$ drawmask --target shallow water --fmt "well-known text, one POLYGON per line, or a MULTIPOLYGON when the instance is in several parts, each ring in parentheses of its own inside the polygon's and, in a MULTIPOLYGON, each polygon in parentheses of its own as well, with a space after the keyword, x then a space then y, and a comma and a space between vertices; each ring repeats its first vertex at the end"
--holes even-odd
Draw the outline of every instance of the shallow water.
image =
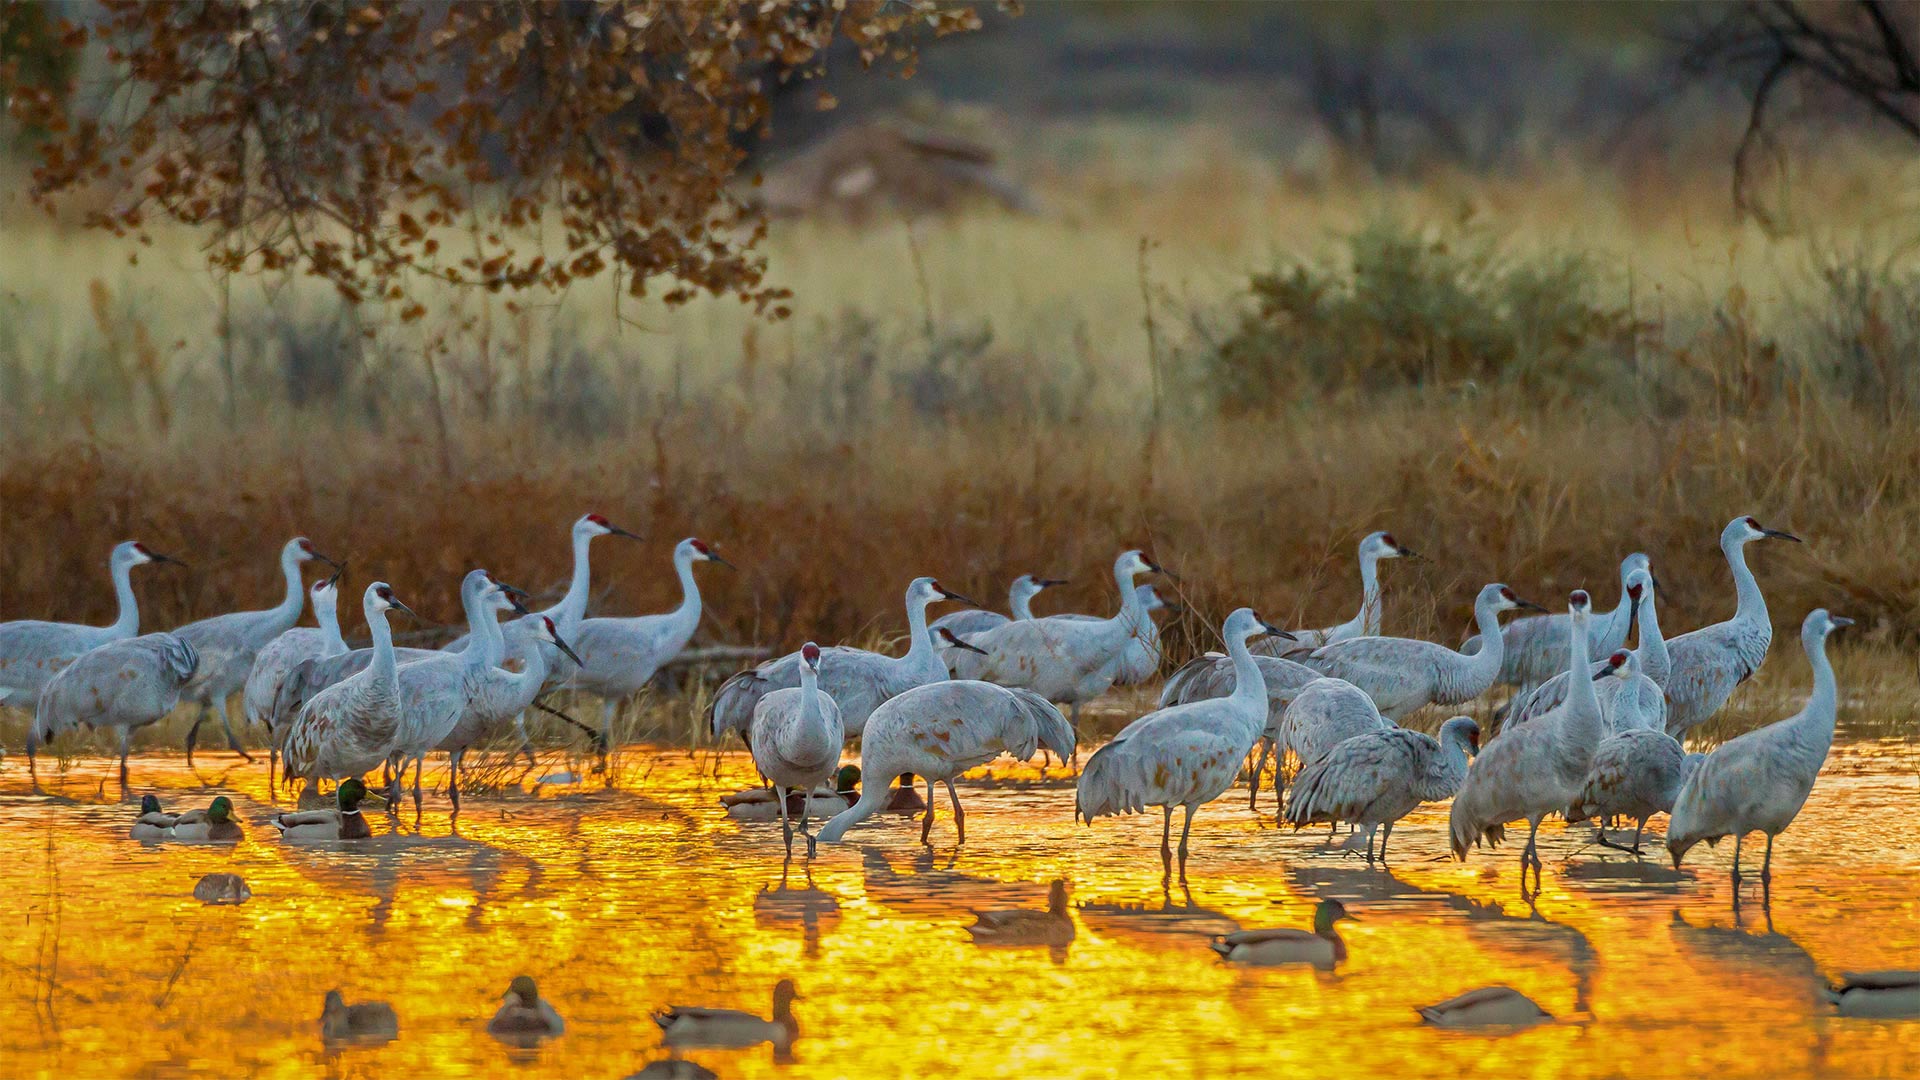
POLYGON ((140 844, 125 837, 135 809, 117 800, 111 763, 84 759, 31 795, 16 761, 0 777, 0 858, 13 868, 1 897, 0 1073, 10 1076, 429 1076, 622 1077, 664 1054, 649 1011, 675 1002, 768 1010, 772 984, 795 978, 802 1035, 787 1063, 766 1048, 689 1054, 724 1076, 1127 1076, 1308 1075, 1854 1077, 1920 1075, 1920 1021, 1839 1020, 1817 997, 1824 976, 1844 970, 1913 966, 1920 953, 1920 848, 1904 829, 1920 786, 1920 746, 1872 739, 1838 746, 1805 811, 1777 846, 1770 906, 1750 887, 1735 911, 1726 843, 1671 873, 1656 843, 1645 862, 1579 849, 1589 830, 1544 827, 1545 890, 1534 910, 1520 900, 1515 850, 1445 860, 1445 806, 1425 808, 1395 833, 1390 872, 1321 851, 1322 835, 1284 832, 1246 810, 1244 788, 1200 811, 1188 891, 1161 883, 1157 817, 1071 824, 1072 788, 1002 764, 963 788, 968 840, 958 851, 944 799, 929 854, 914 820, 894 816, 857 829, 811 864, 782 865, 778 824, 735 824, 715 800, 752 778, 745 758, 626 751, 613 789, 601 780, 471 800, 455 837, 435 797, 418 836, 410 823, 355 850, 287 847, 271 838, 263 767, 203 757, 197 777, 177 757, 137 757, 133 781, 175 809, 232 794, 250 833, 235 849, 140 844), (1241 927, 1308 926, 1317 897, 1340 897, 1359 920, 1341 924, 1350 957, 1334 971, 1230 967, 1206 948, 1207 936, 1241 927), (1413 1009, 1497 981, 1531 994, 1560 1021, 1503 1037, 1443 1032, 1421 1025, 1413 1009), (1067 949, 976 947, 963 930, 975 908, 1042 907, 1052 879, 1069 881, 1077 936, 1067 949), (529 1053, 499 1046, 482 1030, 508 980, 532 973, 569 1022, 567 1034, 529 1053), (321 996, 336 986, 351 1000, 387 999, 401 1017, 398 1042, 328 1054, 317 1035, 321 996), (243 907, 204 907, 190 897, 201 874, 241 873, 254 892, 243 907))

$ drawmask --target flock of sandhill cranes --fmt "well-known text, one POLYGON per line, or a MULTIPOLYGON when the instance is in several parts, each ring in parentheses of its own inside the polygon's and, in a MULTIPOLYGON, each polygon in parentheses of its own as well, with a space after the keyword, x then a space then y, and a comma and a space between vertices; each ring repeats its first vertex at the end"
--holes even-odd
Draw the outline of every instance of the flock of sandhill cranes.
MULTIPOLYGON (((1669 639, 1660 630, 1651 560, 1638 552, 1622 561, 1619 603, 1598 614, 1585 590, 1572 592, 1564 615, 1548 614, 1501 583, 1485 585, 1473 605, 1478 633, 1459 648, 1381 634, 1380 560, 1418 556, 1384 532, 1359 542, 1362 606, 1351 620, 1322 629, 1285 630, 1240 607, 1222 625, 1225 652, 1196 658, 1166 679, 1158 708, 1136 719, 1089 758, 1076 783, 1076 818, 1162 810, 1162 863, 1173 872, 1172 814, 1185 814, 1177 854, 1184 877, 1194 813, 1250 772, 1250 807, 1269 755, 1295 762, 1294 780, 1277 813, 1295 826, 1349 824, 1344 846, 1384 860, 1394 824, 1423 802, 1449 799, 1452 851, 1503 840, 1507 824, 1529 824, 1521 861, 1539 883, 1538 826, 1545 816, 1633 820, 1636 854, 1648 817, 1669 812, 1668 849, 1676 864, 1692 844, 1734 836, 1736 881, 1742 835, 1759 830, 1769 838, 1762 879, 1769 878, 1772 842, 1803 805, 1830 746, 1838 697, 1824 641, 1849 621, 1815 609, 1801 631, 1815 685, 1804 711, 1703 753, 1686 754, 1679 740, 1716 713, 1766 659, 1772 623, 1744 550, 1753 541, 1797 538, 1742 515, 1719 536, 1737 588, 1733 618, 1669 639), (1466 715, 1443 721, 1437 738, 1399 725, 1415 712, 1472 702, 1502 684, 1515 692, 1492 738, 1466 715), (1516 609, 1543 612, 1501 624, 1516 609)), ((673 550, 684 601, 672 612, 635 618, 586 618, 591 540, 631 534, 590 513, 572 525, 573 578, 563 598, 545 611, 527 612, 522 592, 474 569, 460 586, 468 633, 442 650, 396 648, 388 615, 409 610, 389 584, 373 581, 362 594, 371 647, 350 650, 337 617, 339 565, 296 537, 279 554, 287 592, 279 605, 141 635, 131 570, 172 560, 129 540, 109 560, 120 616, 110 627, 27 621, 0 624, 0 703, 32 711, 28 751, 81 723, 118 732, 124 786, 129 734, 187 702, 199 710, 186 749, 209 714, 219 718, 236 752, 226 701, 241 692, 246 720, 263 725, 284 781, 349 780, 385 766, 396 794, 410 764, 417 815, 423 758, 447 752, 456 814, 464 754, 493 736, 515 730, 526 750, 525 712, 557 687, 600 695, 607 704, 596 742, 606 748, 617 708, 689 642, 702 614, 694 564, 724 559, 692 537, 673 550), (305 586, 304 563, 332 565, 334 575, 305 586), (309 593, 319 627, 296 627, 309 593)), ((962 843, 965 819, 953 780, 1002 754, 1076 756, 1079 707, 1115 686, 1150 679, 1161 663, 1154 612, 1167 607, 1141 576, 1168 573, 1140 551, 1123 552, 1112 567, 1120 608, 1112 617, 1033 614, 1031 599, 1057 581, 1024 575, 1012 583, 1009 617, 971 609, 928 622, 933 603, 970 600, 923 576, 905 590, 909 644, 904 656, 813 644, 734 675, 713 696, 707 716, 712 735, 739 734, 774 793, 791 851, 790 803, 810 852, 886 806, 895 778, 927 781, 923 840, 931 833, 935 781, 945 783, 962 843), (856 797, 834 785, 846 739, 858 739, 865 790, 856 797), (808 809, 822 799, 839 810, 815 836, 807 834, 808 809)), ((356 813, 363 786, 341 784, 339 814, 356 813)), ((286 824, 325 831, 327 811, 286 824)))

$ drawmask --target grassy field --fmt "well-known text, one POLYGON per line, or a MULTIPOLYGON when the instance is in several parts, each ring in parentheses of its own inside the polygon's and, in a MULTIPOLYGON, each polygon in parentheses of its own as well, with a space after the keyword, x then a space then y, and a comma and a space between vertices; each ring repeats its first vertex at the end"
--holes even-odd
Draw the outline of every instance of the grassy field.
POLYGON ((1294 176, 1199 134, 1150 162, 1035 177, 1047 213, 878 224, 782 223, 771 240, 773 276, 799 290, 794 319, 767 324, 723 301, 673 311, 613 301, 591 286, 512 311, 499 298, 445 297, 426 324, 400 328, 345 314, 302 283, 233 282, 230 335, 221 335, 222 284, 199 269, 190 237, 164 236, 133 265, 104 239, 9 216, 0 348, 0 618, 110 619, 104 552, 127 535, 187 558, 192 570, 141 572, 148 627, 271 601, 278 542, 298 531, 351 560, 354 582, 385 578, 432 620, 454 622, 458 575, 476 564, 536 592, 565 581, 567 522, 594 509, 648 539, 596 545, 596 613, 657 611, 677 599, 666 557, 679 536, 702 535, 742 567, 704 571, 707 641, 786 646, 897 633, 904 582, 923 572, 997 606, 1020 571, 1072 577, 1047 610, 1103 610, 1113 602, 1106 568, 1121 547, 1141 544, 1178 572, 1188 614, 1168 634, 1175 658, 1215 644, 1213 622, 1241 602, 1283 621, 1335 622, 1357 605, 1351 547, 1366 530, 1388 528, 1431 560, 1386 568, 1391 632, 1458 640, 1477 586, 1496 579, 1551 607, 1580 585, 1611 603, 1619 557, 1645 549, 1658 567, 1669 634, 1726 616, 1733 596, 1714 538, 1728 517, 1748 512, 1809 541, 1753 551, 1783 645, 1813 605, 1856 616, 1885 683, 1914 700, 1909 650, 1920 634, 1920 394, 1911 358, 1920 341, 1920 272, 1892 221, 1910 220, 1908 164, 1866 153, 1801 194, 1796 232, 1775 236, 1729 219, 1722 176, 1598 176, 1575 165, 1508 180, 1442 175, 1403 187, 1294 176), (1248 296, 1258 274, 1305 286, 1276 308, 1248 296), (1245 377, 1255 396, 1223 401, 1221 387, 1245 377))

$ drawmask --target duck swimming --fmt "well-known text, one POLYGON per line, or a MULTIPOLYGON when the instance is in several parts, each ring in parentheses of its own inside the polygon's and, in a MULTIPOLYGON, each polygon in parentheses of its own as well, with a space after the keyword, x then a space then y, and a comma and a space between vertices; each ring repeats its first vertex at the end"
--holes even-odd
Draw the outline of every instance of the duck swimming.
POLYGON ((1074 940, 1076 929, 1067 909, 1067 893, 1064 881, 1056 879, 1050 886, 1047 910, 1018 909, 975 912, 976 923, 966 928, 975 943, 982 945, 1032 945, 1065 946, 1074 940))
MULTIPOLYGON (((810 817, 831 817, 847 809, 857 798, 861 773, 856 765, 844 765, 835 774, 833 791, 817 788, 805 795, 806 811, 810 817)), ((769 788, 752 788, 720 798, 729 818, 740 821, 779 821, 780 807, 774 791, 769 788)), ((802 813, 802 793, 795 791, 788 794, 787 807, 790 816, 796 818, 802 813)))
POLYGON ((360 807, 367 793, 364 784, 357 778, 349 778, 339 783, 336 794, 337 809, 280 813, 269 820, 283 840, 304 842, 366 839, 373 835, 360 807))
POLYGON ((511 980, 504 1002, 488 1024, 487 1031, 497 1039, 520 1046, 529 1046, 542 1040, 564 1034, 565 1026, 556 1009, 539 995, 535 981, 530 976, 520 975, 511 980))
POLYGON ((672 1006, 657 1012, 652 1017, 663 1033, 663 1040, 668 1047, 744 1048, 770 1042, 778 1049, 789 1048, 800 1032, 791 1009, 798 996, 792 979, 782 979, 776 984, 773 994, 773 1015, 770 1020, 742 1010, 672 1006))
POLYGON ((1231 962, 1262 966, 1293 964, 1310 964, 1327 970, 1346 959, 1346 948, 1336 929, 1337 921, 1355 919, 1339 900, 1322 900, 1315 909, 1314 927, 1311 932, 1293 928, 1278 928, 1241 931, 1215 938, 1209 946, 1223 958, 1231 962))
POLYGON ((232 803, 227 796, 217 796, 206 810, 181 815, 171 830, 171 839, 188 842, 233 843, 244 838, 244 832, 234 816, 232 803))

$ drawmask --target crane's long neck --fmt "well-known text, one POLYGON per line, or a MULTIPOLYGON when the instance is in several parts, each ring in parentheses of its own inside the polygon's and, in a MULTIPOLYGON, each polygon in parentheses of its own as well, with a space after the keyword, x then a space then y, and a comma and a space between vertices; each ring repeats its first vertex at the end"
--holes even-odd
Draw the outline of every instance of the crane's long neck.
POLYGON ((372 637, 373 656, 368 670, 372 672, 372 678, 397 693, 396 661, 391 630, 385 610, 369 606, 364 614, 372 637))
POLYGON ((1734 620, 1748 626, 1766 628, 1770 635, 1771 624, 1764 596, 1746 560, 1744 540, 1730 539, 1722 541, 1723 550, 1735 579, 1737 604, 1734 620))
POLYGON ((590 563, 589 550, 593 535, 585 532, 576 532, 572 538, 573 566, 569 587, 559 603, 544 613, 551 617, 563 634, 575 629, 584 616, 590 593, 590 563))
POLYGON ((1454 729, 1450 728, 1443 731, 1441 750, 1430 761, 1426 772, 1424 797, 1435 801, 1450 797, 1458 791, 1468 772, 1469 760, 1467 741, 1454 729))
POLYGON ((907 653, 896 662, 899 668, 916 673, 937 667, 944 677, 946 669, 927 629, 927 609, 932 599, 913 599, 907 605, 910 644, 907 653))
POLYGON ((693 569, 693 560, 690 555, 676 554, 675 569, 682 591, 682 601, 673 613, 674 626, 689 635, 698 624, 702 613, 702 600, 693 569))
POLYGON ((824 714, 820 705, 817 673, 804 662, 801 666, 800 681, 801 696, 798 722, 785 730, 781 748, 783 756, 793 761, 818 761, 828 756, 835 750, 824 714))
MULTIPOLYGON (((467 605, 470 637, 469 647, 461 653, 468 668, 482 668, 499 666, 506 658, 507 650, 504 630, 494 610, 480 597, 467 605)), ((528 648, 524 653, 543 653, 539 648, 528 648)))
POLYGON ((1505 642, 1499 622, 1499 614, 1490 598, 1476 601, 1475 618, 1481 644, 1478 652, 1457 662, 1458 674, 1456 681, 1461 692, 1472 691, 1458 700, 1467 700, 1485 692, 1499 675, 1504 659, 1505 642))
POLYGON ((1009 608, 1012 618, 1017 621, 1032 621, 1035 617, 1031 608, 1031 601, 1036 592, 1016 584, 1009 591, 1009 608))
POLYGON ((117 562, 111 569, 118 607, 117 619, 110 629, 116 638, 129 638, 138 635, 139 616, 136 598, 131 583, 132 564, 128 562, 117 562))
POLYGON ((316 600, 314 604, 316 620, 325 640, 326 650, 329 655, 336 655, 347 651, 347 645, 341 631, 336 603, 331 601, 324 602, 316 600))
POLYGON ((1837 680, 1826 649, 1826 636, 1824 632, 1803 633, 1803 644, 1813 672, 1813 688, 1807 704, 1799 716, 1790 722, 1795 725, 1796 743, 1811 755, 1817 755, 1815 767, 1824 760, 1831 746, 1837 718, 1837 680))
MULTIPOLYGON (((502 676, 508 689, 508 695, 515 704, 510 711, 517 713, 530 704, 543 687, 551 668, 549 660, 549 647, 541 640, 538 647, 524 648, 521 658, 524 666, 520 672, 511 672, 497 666, 488 674, 502 676)), ((494 622, 493 636, 498 642, 504 659, 504 636, 498 623, 494 622)))
POLYGON ((1575 612, 1571 618, 1568 708, 1562 720, 1562 732, 1568 745, 1588 753, 1597 745, 1603 735, 1601 710, 1587 658, 1589 638, 1589 616, 1583 612, 1575 612))
POLYGON ((1370 547, 1360 554, 1360 569, 1363 588, 1363 602, 1358 618, 1363 636, 1377 636, 1380 632, 1382 620, 1382 609, 1378 573, 1379 554, 1370 547))
POLYGON ((1670 654, 1659 625, 1654 594, 1650 591, 1643 595, 1638 611, 1639 637, 1636 653, 1639 659, 1642 673, 1664 690, 1671 671, 1671 661, 1670 654))
POLYGON ((1121 597, 1121 607, 1109 623, 1122 629, 1130 636, 1147 618, 1147 612, 1136 587, 1133 573, 1116 569, 1115 578, 1121 597))
POLYGON ((281 555, 281 567, 285 581, 285 593, 281 602, 272 609, 277 621, 286 629, 296 625, 304 608, 306 591, 302 578, 302 560, 294 549, 290 547, 281 555))
POLYGON ((1231 635, 1226 643, 1235 676, 1235 688, 1231 696, 1234 703, 1239 707, 1237 711, 1247 716, 1250 721, 1249 746, 1266 726, 1268 703, 1264 675, 1249 649, 1246 637, 1231 635))

